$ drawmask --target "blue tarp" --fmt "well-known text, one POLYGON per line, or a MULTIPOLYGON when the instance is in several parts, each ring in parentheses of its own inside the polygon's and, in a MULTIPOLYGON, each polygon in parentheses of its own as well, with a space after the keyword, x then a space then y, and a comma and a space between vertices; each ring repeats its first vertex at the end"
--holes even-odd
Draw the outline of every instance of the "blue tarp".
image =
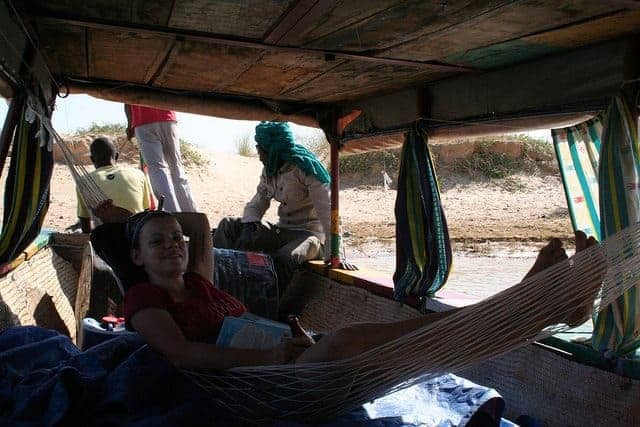
MULTIPOLYGON (((53 331, 35 327, 14 327, 0 333, 0 425, 22 426, 33 425, 159 426, 190 425, 220 425, 237 425, 235 421, 215 406, 214 401, 157 353, 151 350, 138 336, 130 334, 110 340, 82 352, 66 337, 53 331)), ((450 374, 421 383, 371 402, 326 425, 393 426, 406 425, 454 426, 465 424, 473 414, 486 425, 499 425, 504 403, 495 391, 474 384, 450 374)), ((302 425, 289 422, 278 422, 278 426, 302 425)))

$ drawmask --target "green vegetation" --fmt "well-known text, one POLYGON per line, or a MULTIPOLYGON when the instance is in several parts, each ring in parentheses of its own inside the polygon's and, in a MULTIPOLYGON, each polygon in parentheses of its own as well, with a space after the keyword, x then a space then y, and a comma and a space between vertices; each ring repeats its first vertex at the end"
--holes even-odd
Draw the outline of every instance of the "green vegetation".
MULTIPOLYGON (((526 184, 518 174, 557 173, 554 151, 551 143, 524 135, 510 135, 466 141, 451 141, 451 143, 474 143, 473 152, 467 156, 451 159, 444 158, 444 145, 431 145, 431 151, 440 184, 443 185, 451 175, 460 175, 475 179, 489 179, 496 185, 510 192, 526 191, 526 184)), ((340 167, 341 173, 359 175, 358 182, 367 182, 367 178, 373 183, 379 183, 379 170, 386 170, 391 177, 396 176, 399 169, 401 153, 400 148, 352 155, 341 156, 340 167)))
POLYGON ((179 140, 182 159, 185 166, 196 166, 201 167, 209 165, 210 161, 205 155, 192 144, 181 138, 179 140))
POLYGON ((454 161, 450 166, 451 170, 455 173, 476 177, 483 177, 493 179, 505 179, 519 172, 534 173, 542 171, 540 162, 548 161, 553 159, 553 147, 549 142, 527 138, 510 142, 515 144, 520 143, 522 149, 520 154, 516 156, 507 154, 495 149, 494 146, 502 141, 481 140, 476 142, 475 149, 471 155, 454 161))
POLYGON ((100 124, 93 122, 86 128, 78 128, 75 133, 75 135, 93 134, 96 135, 100 134, 114 136, 126 135, 126 125, 122 123, 104 123, 100 124))
MULTIPOLYGON (((79 137, 105 135, 111 137, 115 142, 119 152, 121 161, 137 162, 139 150, 135 137, 131 142, 126 139, 126 125, 119 123, 106 123, 98 124, 94 122, 86 128, 79 128, 75 131, 74 136, 79 137)), ((179 141, 182 159, 185 166, 195 166, 199 167, 208 165, 210 161, 204 154, 192 144, 180 137, 179 141)))
POLYGON ((399 149, 391 149, 393 150, 376 151, 352 155, 341 156, 340 161, 340 172, 345 174, 365 172, 369 170, 373 164, 381 165, 384 170, 391 171, 396 171, 399 169, 401 153, 399 149))
POLYGON ((255 145, 251 136, 247 135, 244 135, 236 140, 236 144, 237 152, 240 156, 250 157, 255 155, 254 146, 255 145))

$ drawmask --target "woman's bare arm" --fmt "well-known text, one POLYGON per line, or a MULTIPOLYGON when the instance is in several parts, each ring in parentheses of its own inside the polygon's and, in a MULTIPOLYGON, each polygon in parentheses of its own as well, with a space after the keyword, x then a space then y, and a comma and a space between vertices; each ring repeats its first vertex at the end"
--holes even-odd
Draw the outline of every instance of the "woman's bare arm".
POLYGON ((189 237, 189 245, 188 249, 189 257, 189 263, 187 270, 191 272, 195 272, 213 282, 213 245, 211 231, 208 219, 206 215, 202 213, 188 212, 182 212, 173 214, 180 225, 184 234, 189 237))
POLYGON ((220 348, 212 344, 201 343, 187 340, 178 326, 167 311, 157 308, 149 308, 138 311, 130 320, 133 327, 145 340, 152 348, 166 356, 175 366, 183 368, 216 369, 222 370, 242 366, 253 366, 286 363, 287 357, 287 349, 283 345, 267 350, 220 348))
MULTIPOLYGON (((213 282, 213 245, 210 226, 206 215, 202 213, 188 212, 172 213, 180 225, 184 234, 189 237, 189 262, 188 271, 197 273, 213 282)), ((104 223, 125 222, 133 214, 129 211, 113 204, 111 200, 106 200, 96 207, 93 211, 96 216, 104 223)))

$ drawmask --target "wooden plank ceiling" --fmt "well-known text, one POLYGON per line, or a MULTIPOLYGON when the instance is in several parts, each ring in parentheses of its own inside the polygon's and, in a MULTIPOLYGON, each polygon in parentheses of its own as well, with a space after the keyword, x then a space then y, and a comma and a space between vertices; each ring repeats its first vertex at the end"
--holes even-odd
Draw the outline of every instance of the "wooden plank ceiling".
POLYGON ((16 6, 34 33, 54 74, 70 78, 149 86, 307 104, 339 103, 407 87, 419 86, 451 75, 484 71, 636 32, 640 26, 639 2, 627 0, 519 0, 371 0, 364 2, 344 0, 150 0, 59 0, 25 0, 16 6))

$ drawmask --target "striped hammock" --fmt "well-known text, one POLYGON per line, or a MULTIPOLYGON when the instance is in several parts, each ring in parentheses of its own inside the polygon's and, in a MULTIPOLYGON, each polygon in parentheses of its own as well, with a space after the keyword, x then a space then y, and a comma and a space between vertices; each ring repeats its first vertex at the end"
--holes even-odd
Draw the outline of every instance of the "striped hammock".
POLYGON ((573 126, 561 129, 552 129, 552 136, 564 187, 567 204, 574 230, 581 230, 588 236, 592 235, 601 241, 598 184, 598 169, 601 144, 602 125, 600 118, 595 118, 586 122, 573 126))
POLYGON ((2 232, 0 236, 0 265, 10 262, 27 247, 38 236, 49 205, 49 184, 53 169, 53 155, 46 143, 48 136, 38 117, 34 116, 33 112, 24 97, 17 97, 11 105, 11 109, 17 108, 21 111, 17 123, 4 123, 14 129, 12 143, 12 154, 5 187, 4 202, 5 209, 2 220, 2 232))
MULTIPOLYGON (((640 221, 640 151, 636 120, 632 115, 628 106, 622 97, 615 97, 608 109, 602 135, 602 145, 599 169, 601 228, 601 238, 607 238, 628 226, 640 221)), ((595 316, 592 346, 599 351, 611 350, 617 355, 621 356, 631 353, 640 346, 640 303, 636 280, 630 288, 613 303, 595 316)), ((620 285, 626 284, 630 279, 623 274, 616 278, 620 285)))
POLYGON ((402 151, 395 208, 396 224, 396 271, 394 275, 395 298, 401 301, 408 296, 413 294, 419 297, 430 297, 446 283, 452 263, 452 255, 447 225, 441 202, 436 175, 426 139, 426 135, 419 128, 417 124, 406 136, 402 151))
MULTIPOLYGON (((602 119, 596 118, 572 127, 552 130, 554 145, 562 177, 573 228, 594 236, 601 240, 640 220, 640 160, 636 124, 623 98, 615 97, 602 119)), ((640 303, 635 284, 624 284, 628 290, 613 303, 594 316, 594 328, 591 345, 600 352, 610 351, 619 357, 628 354, 640 347, 640 303)), ((623 275, 618 278, 620 285, 629 280, 623 275)))

